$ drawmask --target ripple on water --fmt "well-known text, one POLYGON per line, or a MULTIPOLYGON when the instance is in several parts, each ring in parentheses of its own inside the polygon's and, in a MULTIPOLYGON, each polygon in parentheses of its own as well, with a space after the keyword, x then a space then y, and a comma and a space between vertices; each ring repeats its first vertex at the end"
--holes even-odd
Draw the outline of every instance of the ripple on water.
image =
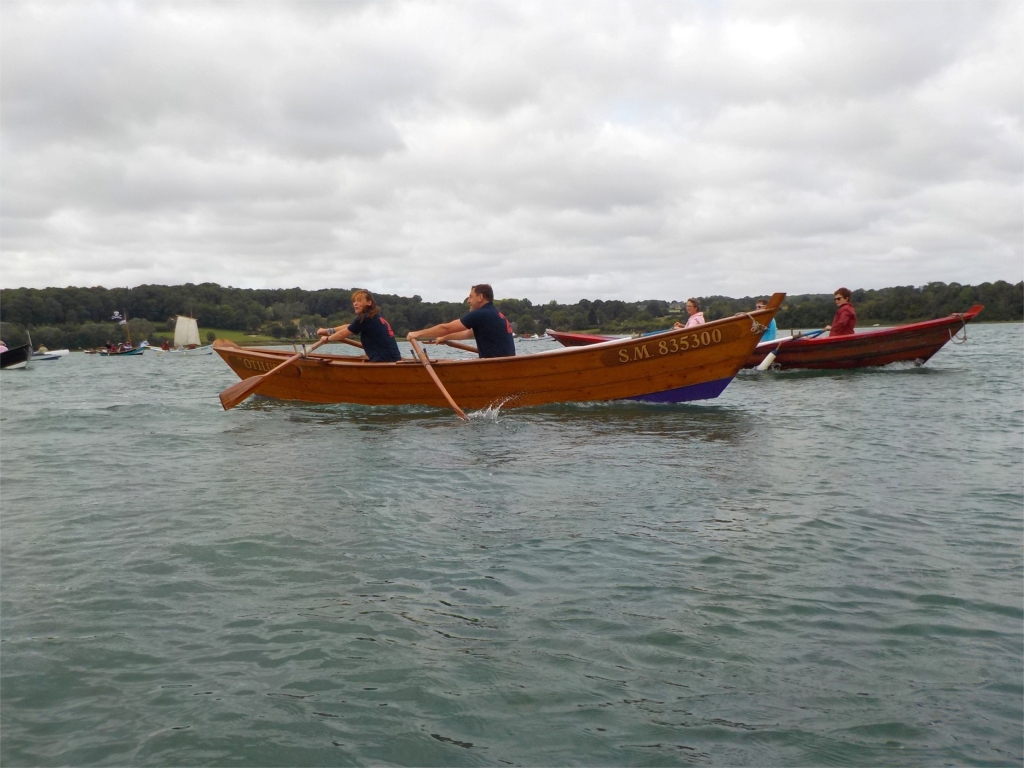
POLYGON ((225 414, 215 397, 233 378, 218 359, 100 361, 76 354, 47 369, 4 376, 2 461, 1 760, 6 765, 111 764, 698 764, 702 765, 1020 763, 1023 688, 1021 623, 1022 327, 978 326, 967 347, 948 347, 925 366, 849 372, 741 373, 718 401, 677 406, 622 403, 483 409, 463 425, 444 410, 285 403, 256 398, 225 414))

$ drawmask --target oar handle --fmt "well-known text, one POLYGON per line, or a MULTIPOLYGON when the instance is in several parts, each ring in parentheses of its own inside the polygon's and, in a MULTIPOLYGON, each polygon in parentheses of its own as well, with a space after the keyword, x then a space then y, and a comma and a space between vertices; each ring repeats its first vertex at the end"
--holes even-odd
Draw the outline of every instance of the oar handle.
POLYGON ((324 343, 341 343, 353 346, 362 349, 364 348, 361 343, 353 339, 348 338, 334 341, 330 341, 328 337, 324 337, 324 343))
POLYGON ((448 392, 433 369, 423 349, 415 339, 408 339, 411 345, 421 362, 432 379, 449 404, 461 419, 468 420, 467 416, 454 400, 448 392))
POLYGON ((450 347, 469 352, 476 354, 480 353, 479 352, 478 348, 471 346, 452 341, 437 342, 443 344, 444 344, 450 347))
POLYGON ((447 346, 475 354, 479 354, 479 349, 476 347, 462 344, 454 341, 444 340, 445 341, 437 340, 430 341, 425 341, 424 344, 446 345, 447 346))
POLYGON ((816 329, 805 333, 795 332, 801 334, 798 336, 792 336, 789 338, 793 340, 802 339, 808 339, 815 338, 827 332, 825 329, 816 329))

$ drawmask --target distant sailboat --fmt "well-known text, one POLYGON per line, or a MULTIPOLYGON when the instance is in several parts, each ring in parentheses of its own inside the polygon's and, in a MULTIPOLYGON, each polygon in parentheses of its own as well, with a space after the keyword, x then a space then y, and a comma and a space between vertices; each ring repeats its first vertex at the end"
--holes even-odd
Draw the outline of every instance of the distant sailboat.
POLYGON ((192 356, 213 354, 211 345, 201 346, 197 319, 179 315, 176 319, 174 340, 173 345, 166 348, 154 349, 161 353, 169 353, 182 354, 192 356))
POLYGON ((130 328, 128 324, 127 310, 123 316, 119 311, 115 311, 110 319, 125 327, 126 342, 115 345, 111 344, 105 349, 100 349, 99 354, 104 357, 127 356, 137 356, 143 354, 147 347, 145 342, 138 347, 133 347, 131 339, 130 328))

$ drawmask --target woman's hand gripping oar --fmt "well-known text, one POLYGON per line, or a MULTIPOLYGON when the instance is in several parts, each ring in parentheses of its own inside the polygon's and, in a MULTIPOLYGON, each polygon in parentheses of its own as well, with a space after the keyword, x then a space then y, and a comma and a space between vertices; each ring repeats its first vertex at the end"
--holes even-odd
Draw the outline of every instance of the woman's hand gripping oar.
POLYGON ((789 341, 794 341, 799 339, 814 338, 823 333, 825 330, 817 330, 798 336, 792 336, 781 339, 772 351, 767 354, 762 362, 756 366, 756 370, 761 371, 766 371, 772 366, 781 347, 785 343, 789 341))
POLYGON ((430 364, 423 349, 415 339, 408 339, 421 362, 436 385, 457 415, 464 420, 469 420, 466 415, 453 399, 440 380, 430 364))
MULTIPOLYGON (((225 389, 219 396, 224 410, 228 410, 234 407, 252 395, 267 379, 293 364, 298 360, 306 355, 306 351, 295 354, 268 372, 264 374, 247 378, 225 389)), ((327 343, 329 339, 325 338, 310 347, 310 352, 327 343)))

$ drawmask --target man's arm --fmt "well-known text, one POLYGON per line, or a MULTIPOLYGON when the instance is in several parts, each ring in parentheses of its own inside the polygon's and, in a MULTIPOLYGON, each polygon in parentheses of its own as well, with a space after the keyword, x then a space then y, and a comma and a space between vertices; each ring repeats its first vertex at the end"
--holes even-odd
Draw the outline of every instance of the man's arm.
POLYGON ((407 339, 436 338, 468 330, 462 323, 460 319, 436 325, 422 330, 409 332, 406 337, 407 339))
POLYGON ((448 341, 468 339, 474 338, 474 332, 471 328, 466 330, 449 334, 443 336, 439 336, 435 339, 438 343, 442 343, 448 341))

